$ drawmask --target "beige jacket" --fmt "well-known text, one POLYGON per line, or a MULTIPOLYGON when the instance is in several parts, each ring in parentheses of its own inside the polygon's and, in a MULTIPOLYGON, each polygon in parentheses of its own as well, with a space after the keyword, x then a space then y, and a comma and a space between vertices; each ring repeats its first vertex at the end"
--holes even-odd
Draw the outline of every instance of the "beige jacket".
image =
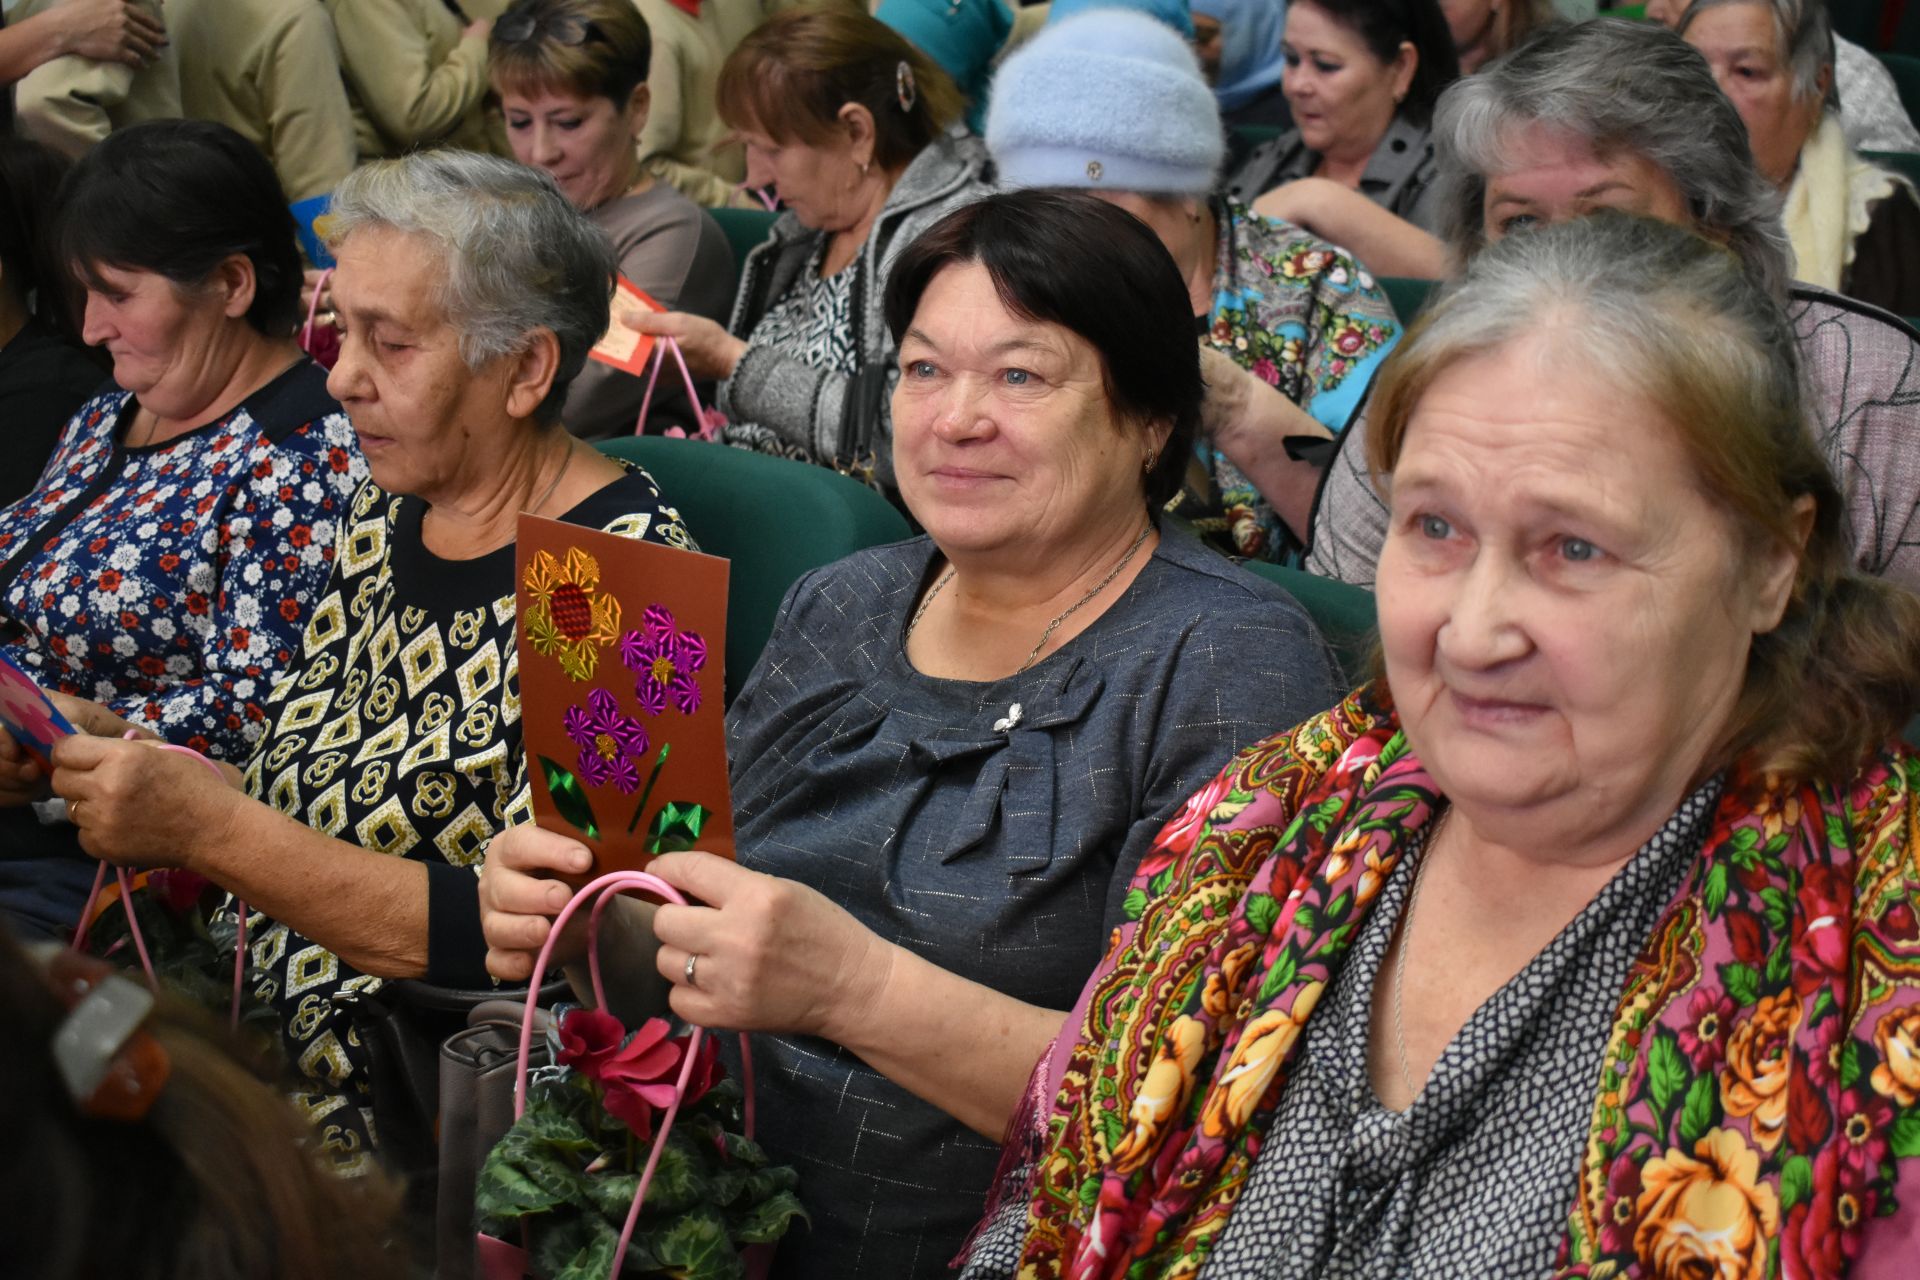
POLYGON ((272 163, 289 203, 332 191, 356 164, 355 122, 339 71, 340 57, 331 21, 319 0, 169 0, 168 13, 170 41, 179 50, 182 102, 186 116, 228 124, 262 151, 272 163))
POLYGON ((487 44, 482 36, 462 36, 463 24, 440 0, 327 0, 341 52, 341 65, 354 113, 362 158, 391 156, 420 145, 439 143, 509 155, 503 135, 485 111, 487 44))
MULTIPOLYGON (((149 119, 179 118, 182 114, 178 37, 173 37, 153 63, 137 71, 125 64, 92 61, 73 55, 56 58, 36 68, 15 84, 16 131, 75 158, 114 129, 149 119)), ((168 0, 164 7, 155 0, 145 0, 171 28, 198 0, 168 0)), ((9 19, 19 22, 49 7, 55 0, 25 0, 9 19)))

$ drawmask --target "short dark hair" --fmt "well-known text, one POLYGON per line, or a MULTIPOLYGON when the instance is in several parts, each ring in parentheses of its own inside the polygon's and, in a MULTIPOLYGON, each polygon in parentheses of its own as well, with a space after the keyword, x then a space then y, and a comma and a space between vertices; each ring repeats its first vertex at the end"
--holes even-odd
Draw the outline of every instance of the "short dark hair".
POLYGON ((902 253, 887 281, 884 304, 886 322, 897 346, 932 279, 947 267, 977 263, 985 267, 1004 306, 1021 319, 1058 324, 1090 342, 1102 359, 1103 386, 1118 416, 1128 424, 1172 423, 1169 438, 1144 483, 1146 502, 1156 512, 1179 491, 1199 422, 1204 392, 1190 294, 1175 263, 1155 233, 1132 215, 1092 195, 1076 191, 1030 189, 993 195, 954 211, 929 228, 902 253))
POLYGON ((92 147, 78 162, 62 189, 59 216, 59 257, 85 284, 96 285, 99 266, 153 272, 187 288, 202 283, 229 255, 242 254, 251 262, 256 278, 255 297, 245 317, 256 330, 269 337, 291 336, 299 318, 302 268, 295 238, 295 223, 272 167, 259 151, 228 126, 208 121, 173 119, 141 123, 113 133, 92 147))
POLYGON ((0 135, 0 286, 16 290, 23 305, 33 293, 36 316, 62 335, 78 340, 79 328, 73 283, 55 255, 52 232, 54 204, 68 163, 57 153, 42 144, 16 136, 0 135))
POLYGON ((1402 42, 1412 43, 1417 53, 1417 64, 1409 92, 1398 110, 1416 125, 1428 125, 1441 92, 1460 76, 1458 59, 1447 22, 1437 0, 1303 0, 1317 6, 1324 14, 1357 34, 1375 57, 1386 63, 1396 59, 1402 42))

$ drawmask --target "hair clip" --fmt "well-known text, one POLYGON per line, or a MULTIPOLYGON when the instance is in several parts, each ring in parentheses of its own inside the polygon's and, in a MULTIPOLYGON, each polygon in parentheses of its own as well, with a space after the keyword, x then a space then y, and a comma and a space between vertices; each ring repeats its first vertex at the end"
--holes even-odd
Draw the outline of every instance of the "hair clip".
POLYGON ((155 1004, 154 993, 101 963, 63 949, 48 959, 48 978, 70 1011, 56 1031, 51 1045, 55 1064, 78 1110, 93 1118, 133 1122, 144 1118, 170 1077, 171 1063, 165 1048, 141 1026, 155 1004))
POLYGON ((906 60, 902 60, 897 63, 896 74, 896 90, 898 102, 903 113, 911 113, 917 101, 917 87, 912 69, 906 60))

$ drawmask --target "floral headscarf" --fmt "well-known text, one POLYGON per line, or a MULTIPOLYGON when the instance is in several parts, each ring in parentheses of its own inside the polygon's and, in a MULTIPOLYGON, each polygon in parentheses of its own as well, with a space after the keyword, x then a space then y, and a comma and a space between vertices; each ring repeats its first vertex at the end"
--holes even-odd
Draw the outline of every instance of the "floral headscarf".
MULTIPOLYGON (((1760 1277, 1911 1275, 1920 1216, 1920 1102, 1920 926, 1911 903, 1920 877, 1920 758, 1891 746, 1845 787, 1791 783, 1733 767, 1700 859, 1642 949, 1617 1008, 1556 1270, 1561 1276, 1760 1277)), ((1306 1024, 1384 881, 1441 799, 1380 691, 1363 687, 1327 714, 1245 751, 1168 825, 1132 883, 1124 924, 1070 1022, 1079 1034, 1042 1067, 1058 1090, 1038 1148, 1020 1277, 1192 1277, 1204 1267, 1257 1157, 1306 1024)))

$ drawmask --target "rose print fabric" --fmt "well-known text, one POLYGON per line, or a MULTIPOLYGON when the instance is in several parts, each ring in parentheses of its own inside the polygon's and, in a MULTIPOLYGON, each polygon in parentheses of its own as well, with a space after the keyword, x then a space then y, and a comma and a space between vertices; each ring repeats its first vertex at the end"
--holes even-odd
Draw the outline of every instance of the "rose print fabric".
POLYGON ((8 656, 47 688, 99 701, 127 719, 215 758, 242 761, 264 726, 263 706, 273 681, 289 660, 331 571, 335 533, 365 469, 349 421, 325 391, 326 372, 304 359, 216 422, 154 446, 127 448, 124 437, 136 407, 130 394, 115 390, 88 400, 67 426, 36 489, 0 514, 0 643, 8 656))
MULTIPOLYGON (((1204 341, 1271 385, 1336 434, 1342 431, 1402 331, 1389 301, 1372 276, 1348 254, 1292 224, 1261 217, 1237 202, 1219 201, 1213 208, 1219 228, 1213 304, 1204 341)), ((1234 464, 1203 441, 1196 445, 1200 476, 1192 476, 1172 509, 1223 552, 1248 558, 1280 560, 1292 545, 1288 534, 1249 480, 1234 464)))
MULTIPOLYGON (((1557 1275, 1738 1278, 1908 1275, 1914 1253, 1920 1154, 1920 929, 1912 904, 1920 843, 1920 758, 1896 743, 1842 786, 1792 783, 1732 767, 1700 854, 1640 948, 1613 1011, 1577 1168, 1569 1169, 1557 1275)), ((1207 1263, 1246 1187, 1301 1049, 1303 1033, 1395 867, 1430 822, 1440 796, 1407 744, 1383 691, 1367 687, 1327 713, 1244 752, 1171 823, 1139 867, 1123 925, 1068 1025, 1074 1035, 1045 1066, 1053 1110, 1036 1142, 1035 1174, 1017 1272, 1023 1277, 1193 1276, 1207 1263)))
MULTIPOLYGON (((244 773, 248 793, 324 834, 382 854, 425 862, 428 874, 428 980, 448 985, 477 986, 486 982, 475 878, 490 838, 505 826, 531 819, 531 798, 520 729, 514 546, 459 562, 435 557, 420 536, 425 503, 384 492, 369 479, 354 497, 340 536, 336 572, 299 642, 298 655, 267 701, 268 728, 244 773)), ((323 1148, 347 1171, 367 1165, 373 1150, 367 1052, 334 996, 379 988, 380 979, 359 973, 326 947, 277 921, 256 914, 249 922, 250 961, 260 974, 254 994, 279 1012, 287 1059, 301 1078, 295 1100, 315 1126, 323 1148)), ((692 546, 680 519, 644 472, 634 469, 561 517, 567 521, 671 545, 692 546)), ((584 758, 601 759, 599 737, 630 732, 596 719, 579 725, 584 758)), ((581 605, 582 624, 591 625, 592 607, 581 605)))

